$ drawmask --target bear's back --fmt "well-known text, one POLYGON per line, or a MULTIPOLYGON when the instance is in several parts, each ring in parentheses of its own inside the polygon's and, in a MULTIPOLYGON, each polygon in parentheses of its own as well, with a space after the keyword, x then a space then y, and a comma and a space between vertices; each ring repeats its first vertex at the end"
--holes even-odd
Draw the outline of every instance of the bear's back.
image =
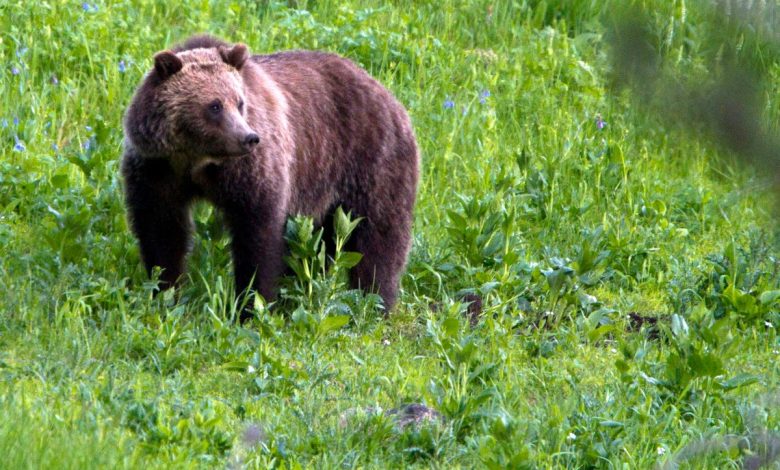
POLYGON ((320 204, 331 205, 336 194, 364 194, 379 191, 371 185, 374 177, 362 181, 357 175, 365 174, 396 173, 399 179, 384 177, 386 181, 398 181, 402 185, 410 185, 416 178, 418 156, 412 126, 404 107, 376 80, 352 61, 332 53, 313 51, 288 51, 265 55, 252 55, 252 60, 283 91, 288 105, 288 118, 296 146, 291 175, 300 196, 295 208, 304 213, 317 213, 309 208, 320 204))

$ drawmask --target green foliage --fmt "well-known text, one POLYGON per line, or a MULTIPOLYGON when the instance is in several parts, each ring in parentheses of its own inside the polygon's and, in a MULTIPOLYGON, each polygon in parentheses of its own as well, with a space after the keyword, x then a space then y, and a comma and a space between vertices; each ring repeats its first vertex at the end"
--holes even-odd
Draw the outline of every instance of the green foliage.
POLYGON ((169 468, 173 467, 348 468, 749 467, 776 464, 772 449, 779 442, 780 256, 775 199, 764 179, 771 167, 743 167, 695 125, 677 126, 706 110, 673 111, 699 102, 734 64, 759 77, 755 120, 767 134, 777 127, 779 61, 770 2, 537 0, 436 2, 228 1, 13 2, 0 3, 0 244, 0 455, 8 468, 169 468), (379 297, 348 289, 347 273, 361 258, 347 247, 360 219, 340 210, 321 228, 311 218, 291 217, 286 230, 289 270, 276 304, 250 298, 255 318, 241 326, 232 284, 229 239, 216 210, 201 204, 194 209, 196 236, 183 288, 155 297, 156 281, 147 279, 126 223, 118 167, 122 113, 157 51, 201 30, 248 43, 256 53, 305 47, 334 51, 354 59, 386 85, 410 111, 421 150, 422 168, 411 256, 395 312, 384 312, 379 297), (673 82, 649 108, 613 85, 621 82, 619 20, 623 11, 636 12, 652 67, 632 61, 642 96, 673 82), (403 427, 391 411, 416 402, 437 410, 443 417, 403 427), (695 90, 693 99, 667 100, 681 90, 695 90), (475 298, 481 299, 482 312, 469 311, 475 298))
POLYGON ((297 304, 291 316, 293 324, 303 329, 323 334, 344 327, 355 315, 362 319, 368 312, 375 312, 382 299, 375 294, 364 294, 357 290, 347 290, 348 283, 346 278, 348 271, 359 263, 362 257, 361 253, 345 251, 345 246, 351 234, 360 222, 360 218, 354 219, 340 207, 335 210, 333 218, 333 240, 323 240, 324 227, 315 230, 313 220, 309 217, 298 216, 290 219, 287 224, 285 237, 288 243, 289 253, 284 259, 295 274, 288 282, 289 287, 283 288, 281 295, 287 303, 297 304), (332 248, 332 254, 328 253, 328 243, 332 248))

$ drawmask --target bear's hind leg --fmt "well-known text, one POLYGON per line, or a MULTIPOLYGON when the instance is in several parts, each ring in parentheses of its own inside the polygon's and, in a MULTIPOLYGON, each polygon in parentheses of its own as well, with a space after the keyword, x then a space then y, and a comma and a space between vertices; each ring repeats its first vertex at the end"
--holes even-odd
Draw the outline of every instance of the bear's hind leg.
POLYGON ((372 224, 367 220, 363 220, 354 231, 349 243, 349 249, 360 252, 363 256, 360 262, 350 272, 351 287, 363 289, 364 291, 378 293, 382 298, 387 314, 391 311, 396 303, 400 279, 404 269, 408 252, 411 245, 411 236, 409 228, 402 225, 384 224, 379 226, 372 224))

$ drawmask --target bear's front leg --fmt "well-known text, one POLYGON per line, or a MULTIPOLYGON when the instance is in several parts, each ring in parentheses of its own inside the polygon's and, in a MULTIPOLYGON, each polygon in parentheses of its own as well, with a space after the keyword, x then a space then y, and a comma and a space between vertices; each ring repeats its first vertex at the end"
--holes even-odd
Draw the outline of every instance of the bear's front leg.
MULTIPOLYGON (((283 236, 285 216, 283 212, 275 210, 279 207, 265 203, 227 209, 227 218, 232 235, 232 249, 236 289, 239 296, 247 295, 251 289, 262 295, 265 300, 272 301, 276 295, 276 285, 284 270, 284 263, 283 259, 285 244, 283 236)), ((246 309, 241 313, 241 320, 244 321, 251 317, 251 312, 246 309)))
POLYGON ((185 261, 191 239, 192 225, 189 208, 190 200, 176 184, 174 174, 167 161, 160 159, 143 159, 131 155, 126 157, 123 166, 126 202, 131 227, 139 242, 141 257, 150 277, 155 266, 162 268, 160 276, 160 288, 164 290, 174 286, 185 269, 185 261))

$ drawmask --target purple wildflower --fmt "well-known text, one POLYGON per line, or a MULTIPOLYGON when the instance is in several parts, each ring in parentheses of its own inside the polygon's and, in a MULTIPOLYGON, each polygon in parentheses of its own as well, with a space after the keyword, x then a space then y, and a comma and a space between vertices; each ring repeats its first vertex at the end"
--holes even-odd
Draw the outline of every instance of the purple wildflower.
POLYGON ((91 132, 94 129, 91 126, 87 125, 85 127, 86 130, 91 132))
POLYGON ((18 117, 14 117, 13 119, 13 123, 15 127, 19 127, 18 126, 20 122, 20 121, 18 117))
POLYGON ((93 13, 98 11, 98 6, 94 4, 91 4, 87 2, 83 2, 85 3, 82 3, 82 7, 83 11, 90 13, 93 13))
POLYGON ((267 441, 267 437, 265 432, 261 425, 254 424, 250 424, 244 432, 242 439, 245 445, 250 448, 254 447, 259 444, 263 443, 267 441))
POLYGON ((59 148, 57 144, 56 143, 52 143, 51 146, 52 150, 56 152, 60 149, 59 148))
POLYGON ((15 144, 13 149, 18 152, 22 152, 26 150, 26 148, 23 142, 16 136, 15 137, 15 144))
POLYGON ((59 81, 56 75, 52 75, 50 79, 51 83, 54 85, 58 85, 59 83, 59 81))
POLYGON ((120 73, 124 73, 126 70, 126 65, 124 60, 120 60, 120 61, 118 65, 118 69, 120 73))
POLYGON ((454 101, 448 98, 444 101, 444 108, 446 109, 450 109, 454 108, 455 104, 454 101))
POLYGON ((599 130, 603 130, 606 126, 607 125, 606 121, 603 120, 600 114, 597 114, 596 119, 596 125, 599 130))
POLYGON ((14 75, 18 75, 20 73, 20 69, 15 66, 12 66, 11 71, 12 74, 14 75))
POLYGON ((491 96, 491 94, 489 90, 485 89, 480 93, 480 97, 479 100, 481 104, 485 104, 487 100, 487 98, 491 96))

